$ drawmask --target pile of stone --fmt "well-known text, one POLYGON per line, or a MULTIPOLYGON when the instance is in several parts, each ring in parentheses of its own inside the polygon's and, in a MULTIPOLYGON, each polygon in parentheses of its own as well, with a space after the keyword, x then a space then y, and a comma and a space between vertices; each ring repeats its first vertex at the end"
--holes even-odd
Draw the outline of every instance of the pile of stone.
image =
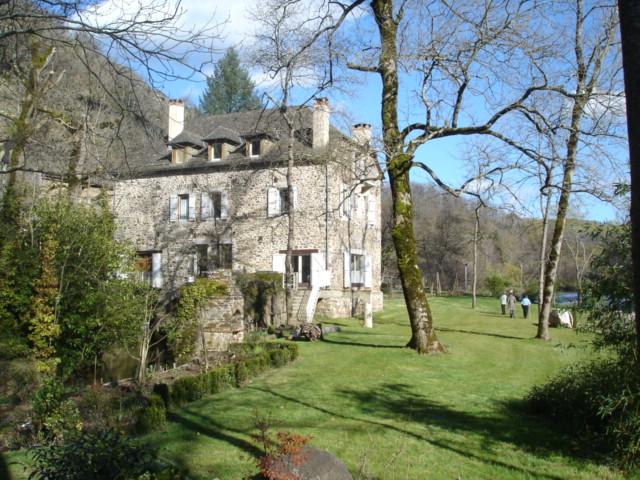
POLYGON ((318 325, 306 323, 298 326, 294 332, 293 337, 294 340, 302 340, 315 341, 320 339, 322 332, 318 325))

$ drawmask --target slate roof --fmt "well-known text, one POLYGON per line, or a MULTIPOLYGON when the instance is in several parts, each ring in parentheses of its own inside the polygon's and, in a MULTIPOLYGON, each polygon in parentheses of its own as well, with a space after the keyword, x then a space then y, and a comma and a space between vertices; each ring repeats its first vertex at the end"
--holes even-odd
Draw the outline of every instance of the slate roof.
MULTIPOLYGON (((288 124, 279 109, 263 109, 208 116, 195 114, 187 115, 184 131, 171 141, 168 145, 190 145, 202 148, 189 160, 180 164, 172 164, 170 150, 166 149, 160 153, 158 148, 150 149, 147 155, 138 158, 130 164, 131 169, 126 176, 137 177, 178 174, 187 172, 236 168, 258 168, 267 164, 271 165, 284 162, 286 155, 286 140, 288 136, 288 124), (223 161, 211 162, 207 157, 206 140, 227 140, 235 147, 223 161), (266 137, 273 141, 271 148, 258 158, 247 158, 245 151, 245 139, 266 137)), ((298 157, 310 161, 317 160, 317 153, 311 148, 310 133, 313 122, 313 110, 306 106, 289 108, 287 114, 297 132, 294 151, 298 157)), ((349 138, 336 128, 330 126, 330 143, 349 138)))

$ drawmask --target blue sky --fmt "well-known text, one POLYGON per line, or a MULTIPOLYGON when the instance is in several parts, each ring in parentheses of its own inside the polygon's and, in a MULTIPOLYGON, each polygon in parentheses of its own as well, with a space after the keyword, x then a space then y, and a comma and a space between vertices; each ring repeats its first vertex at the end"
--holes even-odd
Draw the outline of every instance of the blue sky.
MULTIPOLYGON (((183 23, 194 28, 208 20, 217 23, 224 23, 220 31, 220 37, 216 44, 221 52, 227 47, 233 45, 241 51, 248 45, 255 26, 247 12, 253 4, 253 0, 236 0, 232 2, 217 0, 202 2, 195 0, 184 0, 183 5, 185 10, 183 23)), ((333 89, 321 94, 328 97, 332 108, 333 122, 344 131, 348 131, 349 124, 358 123, 369 123, 373 125, 374 133, 380 135, 380 97, 381 89, 380 80, 376 74, 358 74, 359 83, 349 88, 347 94, 333 89)), ((469 149, 470 136, 432 141, 418 150, 416 160, 428 163, 437 173, 441 179, 453 187, 457 187, 467 178, 470 167, 469 162, 465 161, 465 154, 469 149)), ((619 219, 622 214, 610 205, 585 195, 578 195, 573 197, 574 213, 582 218, 606 221, 619 219)), ((205 78, 201 75, 197 75, 190 81, 180 80, 162 83, 161 88, 169 97, 188 99, 196 105, 205 86, 205 78)), ((407 88, 402 94, 401 109, 406 117, 413 118, 417 110, 407 88)), ((259 89, 269 90, 272 86, 260 73, 251 69, 251 65, 247 64, 258 84, 259 89)), ((525 183, 521 187, 519 194, 522 198, 533 195, 536 186, 525 183)), ((417 181, 431 181, 421 172, 416 171, 413 178, 417 181)), ((112 0, 108 3, 120 2, 123 0, 112 0)), ((627 155, 621 150, 618 155, 627 155)))

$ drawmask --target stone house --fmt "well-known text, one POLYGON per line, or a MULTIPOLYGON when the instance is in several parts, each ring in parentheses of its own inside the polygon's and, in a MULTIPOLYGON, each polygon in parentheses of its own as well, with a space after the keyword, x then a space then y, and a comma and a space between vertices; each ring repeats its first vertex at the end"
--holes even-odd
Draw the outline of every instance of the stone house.
POLYGON ((152 152, 123 178, 113 183, 113 206, 118 222, 118 236, 134 243, 145 266, 143 273, 155 287, 171 291, 201 275, 211 276, 224 271, 250 272, 267 271, 284 272, 289 214, 294 215, 293 262, 295 295, 294 312, 300 321, 312 321, 315 312, 334 317, 348 316, 369 303, 373 311, 382 310, 381 275, 381 170, 369 147, 371 128, 365 124, 355 125, 350 138, 330 124, 330 111, 327 99, 316 99, 314 107, 291 107, 285 114, 275 109, 196 117, 186 121, 184 105, 179 101, 169 101, 166 150, 156 156, 152 152), (291 178, 293 205, 288 202, 286 172, 290 134, 293 138, 294 167, 291 178))

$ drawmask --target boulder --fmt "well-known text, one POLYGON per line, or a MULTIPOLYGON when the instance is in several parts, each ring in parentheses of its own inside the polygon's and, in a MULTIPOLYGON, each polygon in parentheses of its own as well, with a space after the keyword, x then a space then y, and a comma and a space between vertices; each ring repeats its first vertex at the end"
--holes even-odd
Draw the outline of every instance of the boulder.
POLYGON ((303 447, 295 455, 293 460, 287 455, 282 458, 282 468, 283 478, 295 478, 301 480, 353 480, 352 476, 344 464, 336 457, 330 453, 308 445, 303 447))

